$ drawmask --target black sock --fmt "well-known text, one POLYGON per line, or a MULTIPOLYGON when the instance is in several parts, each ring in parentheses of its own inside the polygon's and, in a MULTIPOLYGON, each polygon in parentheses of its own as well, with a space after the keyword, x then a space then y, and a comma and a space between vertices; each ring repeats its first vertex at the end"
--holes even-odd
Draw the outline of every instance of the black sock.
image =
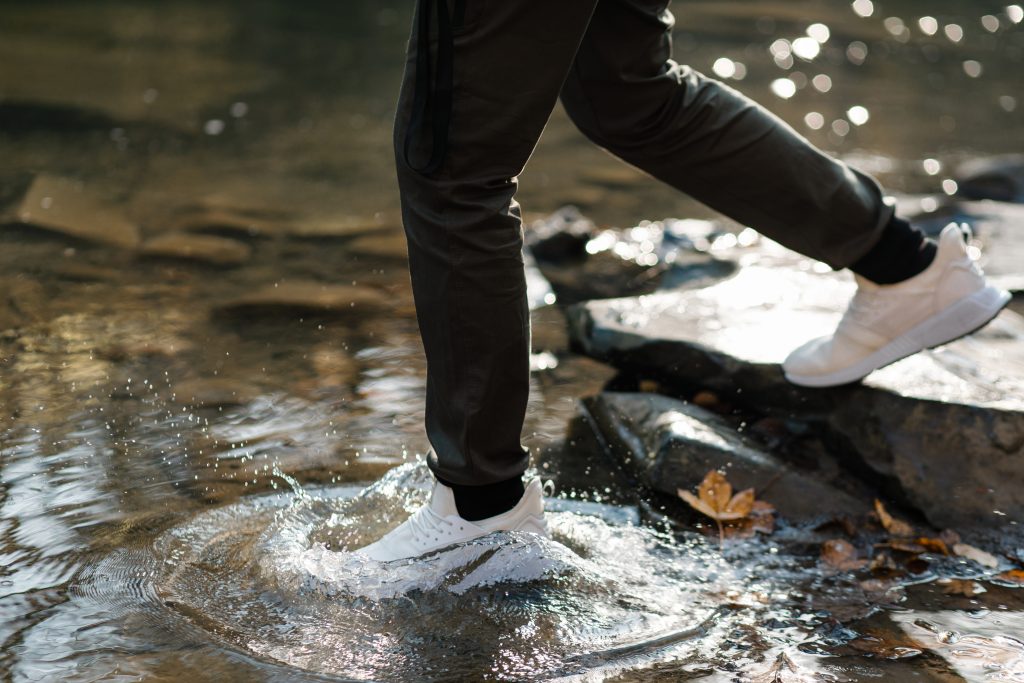
POLYGON ((456 506, 460 516, 469 521, 476 521, 499 515, 512 509, 519 503, 525 491, 521 476, 490 484, 478 486, 470 486, 453 484, 438 478, 439 482, 453 489, 456 506))
POLYGON ((894 216, 884 230, 877 244, 866 254, 850 266, 851 271, 879 285, 893 284, 910 278, 924 271, 933 261, 937 248, 936 243, 906 221, 894 216))

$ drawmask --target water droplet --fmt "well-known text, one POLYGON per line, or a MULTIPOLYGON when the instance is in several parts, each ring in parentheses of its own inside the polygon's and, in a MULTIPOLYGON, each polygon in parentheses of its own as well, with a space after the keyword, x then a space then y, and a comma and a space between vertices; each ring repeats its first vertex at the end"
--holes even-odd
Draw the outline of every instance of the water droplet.
POLYGON ((781 78, 773 81, 770 86, 773 93, 780 98, 787 99, 791 98, 796 92, 796 86, 794 82, 788 78, 781 78))
POLYGON ((926 173, 933 176, 938 174, 941 169, 941 164, 937 159, 930 158, 923 160, 922 165, 926 173))
POLYGON ((978 61, 972 60, 967 60, 963 62, 963 68, 966 75, 972 78, 979 78, 983 71, 983 67, 978 61))
POLYGON ((248 111, 248 107, 247 103, 243 102, 236 102, 231 105, 230 112, 233 117, 237 118, 241 118, 245 116, 248 111))
POLYGON ((926 35, 931 36, 936 34, 939 26, 937 21, 934 17, 928 16, 923 16, 918 21, 918 25, 921 31, 926 35))
POLYGON ((854 125, 861 126, 868 122, 870 115, 868 110, 864 107, 860 105, 857 105, 850 108, 847 112, 847 116, 854 125))
POLYGON ((823 115, 818 112, 810 112, 804 116, 804 121, 807 126, 813 130, 820 130, 824 125, 825 121, 823 115))
POLYGON ((855 13, 862 17, 870 17, 874 11, 874 6, 872 0, 854 0, 852 4, 852 8, 855 13))
POLYGON ((949 40, 955 43, 962 41, 964 35, 962 27, 957 24, 948 24, 943 28, 944 33, 949 40))
POLYGON ((816 23, 809 26, 806 31, 807 35, 816 41, 820 44, 826 43, 830 37, 830 30, 827 25, 820 23, 816 23))
POLYGON ((958 185, 955 180, 950 179, 946 179, 942 181, 942 188, 944 192, 948 195, 954 195, 958 189, 958 185))
POLYGON ((1000 96, 999 101, 1000 106, 1007 112, 1013 112, 1016 108, 1016 100, 1013 96, 1005 95, 1004 96, 1000 96))
POLYGON ((998 18, 992 15, 986 15, 981 18, 981 23, 984 29, 994 34, 1000 28, 1000 22, 998 18))
POLYGON ((1024 20, 1024 8, 1020 5, 1010 5, 1005 8, 1007 16, 1012 23, 1017 24, 1024 20))
POLYGON ((837 135, 843 137, 849 134, 850 130, 851 130, 850 125, 846 120, 840 119, 833 121, 831 127, 833 132, 837 135))
POLYGON ((827 75, 823 74, 815 75, 811 81, 814 88, 820 92, 825 93, 829 92, 832 87, 832 79, 827 75))

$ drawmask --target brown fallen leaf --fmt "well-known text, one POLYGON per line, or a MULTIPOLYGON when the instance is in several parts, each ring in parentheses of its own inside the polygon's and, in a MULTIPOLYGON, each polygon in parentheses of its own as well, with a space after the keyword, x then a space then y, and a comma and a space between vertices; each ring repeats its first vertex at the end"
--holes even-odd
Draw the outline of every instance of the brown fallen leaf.
POLYGON ((946 542, 940 538, 919 537, 916 541, 917 544, 924 547, 927 552, 943 554, 947 556, 951 554, 948 546, 946 542))
POLYGON ((899 571, 899 567, 890 554, 884 553, 877 553, 870 563, 869 568, 873 573, 891 573, 899 571))
POLYGON ((973 561, 983 566, 994 568, 998 567, 999 563, 998 559, 989 553, 968 544, 962 543, 958 543, 953 546, 952 550, 956 555, 973 561))
POLYGON ((909 538, 915 536, 913 527, 907 523, 892 517, 888 512, 880 500, 875 499, 874 504, 876 514, 883 527, 892 537, 901 538, 909 538))
POLYGON ((767 535, 773 534, 775 527, 775 508, 764 501, 755 501, 749 517, 736 521, 727 523, 724 527, 726 539, 745 539, 754 537, 758 532, 767 535))
POLYGON ((755 500, 754 489, 749 489, 733 494, 732 486, 722 473, 712 469, 705 477, 698 487, 698 496, 679 488, 676 493, 694 509, 716 521, 719 529, 720 543, 724 542, 725 536, 723 522, 737 521, 746 518, 753 511, 755 500))
POLYGON ((867 560, 858 557, 857 549, 851 543, 842 539, 831 539, 822 544, 821 559, 830 566, 841 571, 850 571, 860 569, 867 565, 867 560))
POLYGON ((812 672, 799 666, 783 651, 772 664, 764 671, 752 675, 749 679, 751 683, 814 683, 820 679, 812 672))
POLYGON ((925 648, 908 635, 886 631, 872 629, 866 631, 859 637, 849 641, 847 645, 854 650, 862 653, 887 659, 901 659, 915 657, 921 655, 925 648))
POLYGON ((887 547, 897 551, 913 554, 921 554, 927 551, 925 547, 912 541, 900 539, 893 539, 886 543, 878 544, 878 547, 887 547))
POLYGON ((940 582, 943 586, 943 593, 950 595, 961 595, 969 598, 987 591, 982 585, 975 581, 962 579, 947 579, 940 582))
POLYGON ((1001 581, 1024 586, 1024 570, 1018 569, 1013 569, 996 575, 994 578, 1001 581))

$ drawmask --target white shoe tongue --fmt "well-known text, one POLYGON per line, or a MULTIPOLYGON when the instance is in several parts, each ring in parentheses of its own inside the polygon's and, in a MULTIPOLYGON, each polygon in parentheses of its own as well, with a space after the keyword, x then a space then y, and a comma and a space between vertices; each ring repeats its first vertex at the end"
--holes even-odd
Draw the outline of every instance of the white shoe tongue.
POLYGON ((438 482, 435 485, 429 506, 431 510, 442 518, 458 514, 452 489, 438 482))

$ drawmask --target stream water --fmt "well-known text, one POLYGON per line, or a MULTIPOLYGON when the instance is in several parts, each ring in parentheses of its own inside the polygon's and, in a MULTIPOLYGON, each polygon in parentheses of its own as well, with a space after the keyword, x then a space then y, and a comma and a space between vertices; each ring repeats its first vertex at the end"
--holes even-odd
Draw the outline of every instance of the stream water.
MULTIPOLYGON (((597 488, 549 497, 553 541, 505 534, 442 552, 426 562, 373 566, 348 552, 398 522, 426 497, 422 416, 424 369, 401 245, 391 161, 390 129, 412 2, 11 1, 0 3, 0 207, 38 173, 76 178, 139 225, 147 238, 173 229, 185 209, 207 216, 210 231, 243 242, 248 255, 233 266, 154 258, 24 227, 0 228, 0 322, 17 322, 0 335, 0 677, 10 681, 177 680, 403 680, 1024 681, 1024 597, 1010 586, 986 581, 976 596, 948 595, 939 579, 974 576, 977 566, 938 558, 921 574, 877 587, 821 568, 815 535, 783 527, 769 537, 727 543, 657 522, 625 492, 597 488), (232 302, 264 287, 313 280, 386 294, 388 305, 321 314, 277 305, 238 314, 232 302)), ((1024 140, 1022 7, 960 0, 676 2, 678 59, 719 74, 787 119, 811 140, 879 176, 895 192, 943 193, 960 161, 1008 151, 1006 142, 1024 140)), ((629 171, 581 138, 559 109, 520 184, 528 218, 574 203, 600 224, 630 226, 645 218, 710 216, 707 209, 629 171)), ((562 438, 577 397, 599 390, 613 372, 563 350, 535 373, 524 443, 535 450, 562 438)), ((541 322, 537 334, 558 337, 560 321, 541 322)))

